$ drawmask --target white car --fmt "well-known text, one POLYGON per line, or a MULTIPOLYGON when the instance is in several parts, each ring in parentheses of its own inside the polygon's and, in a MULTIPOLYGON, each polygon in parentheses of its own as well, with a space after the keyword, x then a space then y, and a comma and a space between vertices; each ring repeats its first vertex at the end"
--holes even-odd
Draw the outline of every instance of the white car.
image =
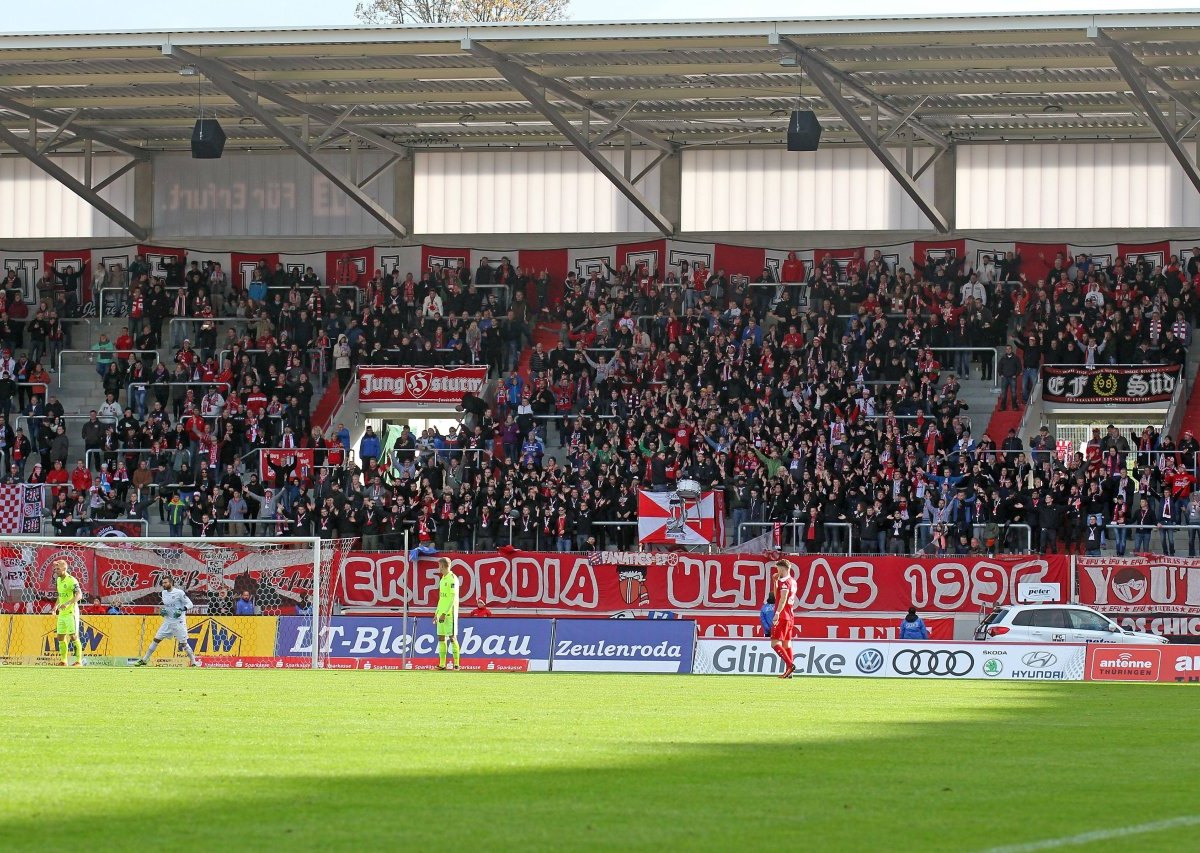
POLYGON ((1112 643, 1138 645, 1160 645, 1170 642, 1167 638, 1152 634, 1124 629, 1109 617, 1090 608, 1078 605, 1016 605, 996 607, 977 628, 974 636, 977 641, 1032 643, 1112 643))

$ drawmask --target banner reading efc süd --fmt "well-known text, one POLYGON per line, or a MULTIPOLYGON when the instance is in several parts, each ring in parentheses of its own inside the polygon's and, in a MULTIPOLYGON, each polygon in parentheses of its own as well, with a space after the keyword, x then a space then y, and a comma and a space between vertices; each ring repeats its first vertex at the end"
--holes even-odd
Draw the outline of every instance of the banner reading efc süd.
MULTIPOLYGON (((403 619, 394 617, 333 617, 322 638, 323 650, 328 653, 326 667, 356 669, 434 669, 439 662, 434 619, 428 618, 403 619)), ((461 665, 464 670, 515 671, 545 671, 549 669, 553 625, 551 620, 529 619, 488 618, 460 620, 458 634, 461 651, 461 665)), ((306 617, 280 617, 276 654, 286 667, 290 662, 306 666, 312 650, 311 622, 306 617)))
POLYGON ((695 622, 685 620, 572 619, 556 619, 552 665, 554 671, 581 672, 625 672, 690 673, 692 669, 693 649, 695 640, 695 622))

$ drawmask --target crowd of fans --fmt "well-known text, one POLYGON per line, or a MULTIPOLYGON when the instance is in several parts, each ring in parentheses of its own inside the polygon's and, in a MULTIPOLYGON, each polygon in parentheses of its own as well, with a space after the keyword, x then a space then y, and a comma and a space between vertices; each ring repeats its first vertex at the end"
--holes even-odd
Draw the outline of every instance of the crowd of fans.
POLYGON ((991 379, 993 357, 967 348, 997 347, 1004 405, 1023 406, 1043 364, 1184 363, 1197 317, 1200 249, 1187 263, 1153 267, 1134 257, 1103 267, 1085 257, 1048 259, 1048 273, 1031 278, 1021 256, 914 259, 907 268, 890 266, 880 255, 840 262, 826 256, 811 270, 795 257, 753 279, 683 264, 664 274, 645 267, 600 269, 557 282, 546 272, 486 261, 477 269, 379 270, 359 288, 342 288, 307 271, 261 267, 243 284, 212 263, 189 261, 156 278, 140 257, 127 269, 98 270, 92 290, 110 294, 129 328, 91 346, 106 397, 82 426, 63 420, 62 404, 46 394, 49 376, 36 364, 74 311, 72 278, 49 281, 32 320, 19 329, 11 299, 0 337, 10 352, 0 366, 0 414, 22 413, 29 432, 0 429, 11 480, 55 484, 51 514, 56 532, 67 535, 88 519, 158 515, 175 534, 257 533, 361 537, 363 547, 518 548, 572 550, 636 546, 637 489, 669 492, 684 478, 724 492, 731 542, 778 527, 785 546, 817 551, 981 553, 1002 550, 1098 549, 1103 537, 1144 551, 1150 530, 1200 522, 1200 502, 1192 498, 1197 444, 1190 432, 1176 441, 1150 427, 1139 435, 1098 434, 1082 453, 1061 454, 1047 430, 1026 437, 975 435, 958 392, 972 371, 991 379), (344 387, 359 364, 458 365, 489 364, 496 389, 487 399, 465 398, 462 426, 447 432, 403 430, 394 442, 369 432, 352 454, 347 429, 314 430, 310 415, 326 375, 344 387), (277 454, 259 475, 256 449, 312 448, 314 468, 277 454), (537 326, 557 344, 532 343, 537 326))

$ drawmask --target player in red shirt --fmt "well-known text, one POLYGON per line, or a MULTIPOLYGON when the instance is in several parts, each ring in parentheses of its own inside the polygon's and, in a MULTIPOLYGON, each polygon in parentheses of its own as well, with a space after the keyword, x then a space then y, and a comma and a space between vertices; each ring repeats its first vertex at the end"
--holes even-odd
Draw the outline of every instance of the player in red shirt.
POLYGON ((770 634, 772 647, 784 662, 786 668, 779 678, 791 678, 795 670, 794 657, 790 647, 795 625, 793 608, 796 596, 797 582, 791 571, 792 565, 787 560, 779 560, 775 565, 775 577, 773 583, 773 589, 776 605, 774 620, 770 634))

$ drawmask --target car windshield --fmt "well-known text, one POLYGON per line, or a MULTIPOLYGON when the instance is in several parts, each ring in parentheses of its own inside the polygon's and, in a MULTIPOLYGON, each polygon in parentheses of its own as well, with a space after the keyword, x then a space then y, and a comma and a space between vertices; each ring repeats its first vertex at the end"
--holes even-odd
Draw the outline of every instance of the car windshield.
POLYGON ((995 608, 984 620, 980 626, 982 628, 1002 621, 1008 610, 1008 608, 995 608))

